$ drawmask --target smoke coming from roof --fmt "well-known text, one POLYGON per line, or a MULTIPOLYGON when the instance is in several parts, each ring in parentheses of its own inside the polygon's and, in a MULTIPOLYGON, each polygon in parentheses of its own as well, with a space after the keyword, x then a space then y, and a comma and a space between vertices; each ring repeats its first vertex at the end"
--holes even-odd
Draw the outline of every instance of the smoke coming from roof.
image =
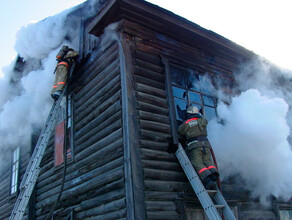
POLYGON ((0 150, 0 168, 5 152, 18 146, 26 147, 29 152, 31 135, 34 128, 41 128, 46 120, 48 113, 53 101, 50 96, 50 92, 54 77, 53 73, 56 65, 56 55, 62 45, 66 44, 76 50, 79 49, 80 28, 81 20, 87 18, 96 14, 104 1, 96 0, 84 2, 83 4, 64 11, 54 16, 45 19, 37 23, 27 25, 19 30, 15 47, 16 50, 25 62, 24 68, 20 72, 14 68, 16 64, 16 60, 9 66, 4 69, 4 77, 0 78, 0 137, 1 141, 0 150))
POLYGON ((291 146, 288 141, 291 130, 291 109, 287 103, 291 103, 291 91, 288 84, 292 74, 287 71, 277 69, 261 59, 244 65, 240 71, 235 73, 241 94, 232 97, 229 105, 219 102, 217 109, 218 116, 221 120, 221 124, 214 120, 210 121, 208 128, 209 132, 209 137, 214 149, 221 172, 221 177, 225 179, 230 176, 237 176, 239 173, 241 182, 237 183, 250 191, 252 197, 259 198, 262 204, 268 205, 270 196, 287 200, 292 197, 292 190, 290 186, 292 179, 290 174, 292 171, 292 155, 291 146))

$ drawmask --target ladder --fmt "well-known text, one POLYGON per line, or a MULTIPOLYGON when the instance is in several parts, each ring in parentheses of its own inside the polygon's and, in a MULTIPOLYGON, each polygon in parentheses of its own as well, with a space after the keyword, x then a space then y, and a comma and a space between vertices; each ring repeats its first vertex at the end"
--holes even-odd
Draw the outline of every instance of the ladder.
POLYGON ((20 220, 23 216, 28 203, 35 185, 40 171, 40 164, 47 146, 49 141, 50 136, 57 117, 57 113, 61 106, 62 98, 66 91, 65 87, 62 94, 59 98, 53 105, 51 109, 45 125, 42 130, 35 148, 27 167, 24 175, 20 185, 20 192, 17 199, 10 217, 9 220, 20 220))
POLYGON ((217 209, 221 208, 224 216, 226 220, 236 220, 230 208, 221 193, 217 186, 215 190, 206 190, 201 181, 189 159, 180 143, 179 145, 178 143, 178 149, 175 154, 179 161, 185 173, 201 204, 206 214, 210 220, 222 220, 222 219, 217 209), (216 204, 214 204, 213 200, 216 202, 216 204), (214 199, 212 200, 211 197, 214 199))

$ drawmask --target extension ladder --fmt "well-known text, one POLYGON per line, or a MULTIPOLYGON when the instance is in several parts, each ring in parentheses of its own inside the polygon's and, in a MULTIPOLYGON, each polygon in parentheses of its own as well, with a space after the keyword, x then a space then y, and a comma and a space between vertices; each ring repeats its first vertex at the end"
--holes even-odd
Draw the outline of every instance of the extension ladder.
POLYGON ((176 152, 176 156, 178 159, 186 175, 202 206, 206 214, 210 220, 220 220, 222 219, 217 209, 221 208, 224 216, 226 220, 236 220, 230 208, 221 193, 217 186, 215 190, 206 190, 201 181, 189 159, 181 145, 181 144, 178 145, 178 149, 176 152), (212 196, 212 197, 216 203, 215 205, 214 203, 210 196, 212 196))
POLYGON ((50 135, 54 129, 53 127, 55 123, 57 117, 57 113, 61 106, 62 98, 65 93, 66 87, 62 94, 59 98, 53 105, 51 109, 45 125, 42 130, 35 148, 27 167, 19 188, 20 192, 17 199, 10 217, 9 220, 20 220, 23 216, 28 203, 35 185, 40 171, 40 164, 47 146, 49 141, 50 135))

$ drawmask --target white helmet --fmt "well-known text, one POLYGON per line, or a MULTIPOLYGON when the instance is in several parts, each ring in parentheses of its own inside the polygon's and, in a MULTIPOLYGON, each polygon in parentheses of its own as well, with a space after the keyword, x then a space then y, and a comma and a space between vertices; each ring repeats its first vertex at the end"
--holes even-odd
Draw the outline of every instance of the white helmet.
POLYGON ((187 110, 187 113, 192 114, 194 114, 199 113, 199 109, 195 106, 189 106, 187 110))

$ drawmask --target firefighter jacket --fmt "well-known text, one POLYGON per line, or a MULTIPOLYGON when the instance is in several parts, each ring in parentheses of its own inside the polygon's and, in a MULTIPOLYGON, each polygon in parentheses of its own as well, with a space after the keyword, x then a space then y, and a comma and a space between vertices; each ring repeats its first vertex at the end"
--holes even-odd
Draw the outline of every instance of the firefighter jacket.
POLYGON ((67 79, 68 72, 70 68, 70 66, 74 60, 75 59, 77 58, 79 54, 78 52, 73 50, 69 50, 64 56, 63 58, 58 58, 58 63, 56 69, 56 73, 54 82, 53 87, 51 91, 51 94, 53 94, 57 91, 62 91, 66 83, 67 79))
POLYGON ((199 114, 193 114, 179 126, 178 131, 178 133, 186 138, 187 142, 187 149, 190 150, 194 148, 201 147, 210 147, 210 143, 208 142, 207 135, 207 126, 208 122, 202 115, 198 113, 199 114))

